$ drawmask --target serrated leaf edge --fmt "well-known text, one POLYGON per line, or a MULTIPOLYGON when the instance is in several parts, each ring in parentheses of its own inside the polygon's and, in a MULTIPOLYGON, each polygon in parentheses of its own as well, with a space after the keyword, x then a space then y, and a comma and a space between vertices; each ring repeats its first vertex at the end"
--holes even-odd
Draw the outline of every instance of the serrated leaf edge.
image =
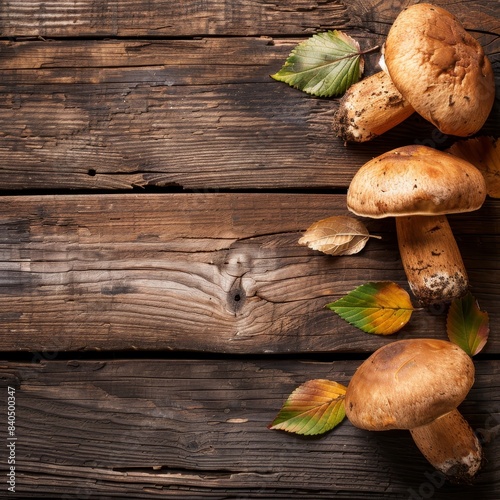
POLYGON ((414 310, 409 294, 401 287, 393 282, 368 282, 352 290, 344 296, 337 300, 324 306, 331 310, 348 323, 366 333, 381 335, 391 335, 402 329, 410 320, 414 310), (378 304, 378 306, 363 305, 362 298, 355 297, 356 294, 373 299, 374 295, 382 290, 376 287, 381 285, 397 287, 398 294, 404 292, 404 297, 408 300, 409 307, 402 307, 396 304, 378 304), (373 287, 374 293, 365 292, 362 288, 373 287), (348 303, 352 299, 360 305, 348 303), (387 322, 389 323, 389 327, 382 327, 387 322))
POLYGON ((322 434, 332 429, 341 423, 345 417, 345 393, 348 388, 339 383, 323 379, 315 379, 306 382, 298 387, 290 394, 275 418, 267 427, 272 430, 278 430, 301 435, 312 436, 322 434), (311 406, 312 394, 303 393, 305 386, 316 382, 333 384, 345 391, 336 397, 321 403, 317 406, 311 406), (287 410, 287 406, 299 406, 298 402, 302 396, 307 405, 307 409, 300 413, 295 414, 291 417, 277 421, 287 410), (322 422, 322 417, 306 432, 301 432, 311 421, 317 412, 322 412, 324 416, 333 402, 334 404, 330 411, 327 420, 322 422), (290 428, 290 422, 296 419, 299 421, 290 428), (300 424, 302 424, 298 430, 296 426, 300 424), (306 414, 310 414, 309 418, 306 414))
MULTIPOLYGON (((363 73, 364 69, 364 59, 358 42, 341 31, 337 30, 329 30, 324 32, 315 34, 306 40, 298 44, 290 53, 282 67, 278 72, 270 75, 275 80, 286 83, 292 87, 313 96, 322 97, 334 97, 343 94, 350 86, 358 81, 363 73), (299 52, 314 40, 322 40, 327 36, 333 36, 346 48, 338 53, 345 53, 345 55, 335 60, 318 65, 317 67, 298 72, 293 71, 287 72, 287 68, 294 64, 294 57, 300 57, 299 52), (354 64, 358 65, 358 71, 353 72, 352 77, 348 81, 341 84, 338 91, 320 90, 324 83, 323 78, 318 91, 316 89, 317 84, 312 87, 309 85, 310 79, 305 86, 296 85, 290 82, 297 76, 308 71, 313 71, 316 73, 320 69, 333 64, 337 64, 344 60, 351 60, 350 64, 354 64), (346 39, 350 40, 355 46, 348 43, 346 39)), ((349 69, 345 72, 339 70, 339 74, 345 73, 346 77, 352 71, 349 69)), ((338 81, 336 76, 334 81, 338 81)), ((333 82, 330 87, 334 87, 333 82)))

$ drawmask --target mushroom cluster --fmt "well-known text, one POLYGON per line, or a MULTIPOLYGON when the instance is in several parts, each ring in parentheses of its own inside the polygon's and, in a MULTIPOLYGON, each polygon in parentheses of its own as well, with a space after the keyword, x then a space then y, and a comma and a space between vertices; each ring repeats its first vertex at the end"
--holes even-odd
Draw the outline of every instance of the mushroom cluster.
MULTIPOLYGON (((353 85, 341 100, 336 116, 338 133, 344 140, 362 142, 381 134, 406 118, 415 111, 432 123, 443 133, 458 136, 468 136, 478 131, 486 121, 493 105, 495 94, 495 85, 492 67, 481 46, 449 11, 427 3, 420 3, 406 8, 397 17, 390 29, 383 48, 383 71, 353 85)), ((482 173, 469 162, 425 146, 412 145, 396 149, 371 160, 358 171, 352 180, 347 195, 347 208, 358 215, 368 217, 395 217, 400 254, 411 290, 423 306, 447 302, 465 295, 469 287, 467 273, 445 214, 478 210, 482 205, 488 192, 482 173)))
MULTIPOLYGON (((353 85, 341 100, 336 117, 338 135, 346 141, 364 142, 378 136, 404 120, 415 111, 445 134, 465 137, 481 130, 493 106, 495 87, 492 67, 479 44, 450 13, 439 7, 423 3, 411 6, 401 12, 391 28, 383 49, 382 71, 353 85)), ((465 295, 469 287, 467 273, 458 247, 447 219, 447 214, 472 211, 480 208, 486 198, 487 188, 483 174, 469 162, 447 153, 420 145, 411 145, 389 151, 371 160, 361 167, 352 179, 347 195, 347 209, 360 216, 376 218, 395 217, 398 242, 402 262, 412 292, 423 306, 450 302, 465 295)), ((408 429, 417 446, 432 465, 450 479, 459 482, 471 482, 483 463, 483 453, 476 435, 457 409, 474 383, 474 365, 469 355, 452 342, 429 339, 414 339, 393 342, 379 349, 360 366, 350 381, 345 398, 346 415, 355 427, 371 430, 408 429)))
POLYGON ((495 87, 493 69, 481 46, 451 13, 440 7, 425 3, 411 5, 400 13, 390 29, 384 45, 381 63, 382 71, 351 86, 341 100, 335 118, 336 134, 346 141, 361 142, 367 141, 381 134, 400 123, 415 111, 438 128, 442 133, 462 137, 472 135, 481 129, 494 105, 495 87))
POLYGON ((375 431, 402 429, 409 430, 417 446, 429 462, 452 481, 469 483, 483 464, 483 452, 478 439, 470 426, 457 409, 468 393, 474 382, 474 365, 471 359, 462 349, 448 341, 429 339, 412 339, 393 342, 379 349, 360 365, 350 381, 346 392, 345 403, 346 415, 352 424, 359 428, 375 431))

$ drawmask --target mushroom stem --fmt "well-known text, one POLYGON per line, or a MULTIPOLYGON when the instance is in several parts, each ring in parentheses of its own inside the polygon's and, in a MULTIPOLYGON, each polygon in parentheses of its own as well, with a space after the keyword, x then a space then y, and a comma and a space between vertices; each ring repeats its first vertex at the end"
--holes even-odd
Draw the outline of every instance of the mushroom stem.
POLYGON ((458 247, 447 219, 445 215, 429 216, 417 216, 396 216, 396 225, 399 248, 402 261, 407 277, 410 288, 421 304, 425 307, 435 304, 447 302, 466 294, 468 287, 468 276, 458 247))
POLYGON ((409 430, 417 446, 428 461, 438 470, 454 481, 469 483, 478 471, 483 463, 483 455, 481 446, 477 437, 470 426, 460 413, 455 409, 428 424, 409 430))
POLYGON ((415 111, 395 87, 389 75, 383 70, 357 82, 350 87, 340 101, 334 120, 334 128, 337 135, 346 141, 355 142, 364 142, 378 136, 402 122, 415 111))

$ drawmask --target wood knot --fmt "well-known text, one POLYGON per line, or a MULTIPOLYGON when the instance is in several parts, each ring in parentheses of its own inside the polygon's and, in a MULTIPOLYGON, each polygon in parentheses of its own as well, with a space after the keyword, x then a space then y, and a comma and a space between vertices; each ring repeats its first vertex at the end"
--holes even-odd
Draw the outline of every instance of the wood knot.
POLYGON ((246 294, 243 288, 238 286, 234 286, 229 292, 228 297, 228 304, 231 310, 235 313, 239 311, 243 306, 245 302, 246 298, 246 294))

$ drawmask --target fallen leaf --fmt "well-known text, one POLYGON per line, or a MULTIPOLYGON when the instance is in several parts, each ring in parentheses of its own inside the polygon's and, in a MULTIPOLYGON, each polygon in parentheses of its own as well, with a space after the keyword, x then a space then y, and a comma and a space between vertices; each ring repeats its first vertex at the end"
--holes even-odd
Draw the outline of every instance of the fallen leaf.
POLYGON ((487 312, 481 311, 477 302, 470 292, 466 296, 454 300, 451 304, 448 312, 447 321, 447 331, 449 339, 460 347, 471 356, 473 356, 482 350, 487 341, 489 333, 489 318, 487 312))
POLYGON ((500 198, 500 153, 499 140, 492 137, 483 136, 457 142, 446 151, 456 156, 468 161, 481 171, 486 181, 488 196, 495 198, 500 198))
POLYGON ((364 224, 360 221, 354 218, 346 216, 333 216, 316 222, 310 226, 299 240, 299 244, 306 245, 310 248, 334 256, 355 254, 362 250, 370 237, 377 238, 381 237, 370 235, 364 224))
POLYGON ((345 410, 344 401, 347 388, 340 383, 322 379, 316 379, 306 382, 293 391, 274 420, 267 428, 275 430, 281 430, 302 435, 315 435, 322 434, 330 430, 340 423, 345 417, 345 410))
POLYGON ((390 335, 400 330, 409 321, 413 311, 413 307, 409 294, 397 284, 390 282, 371 282, 360 286, 342 298, 326 306, 335 312, 343 319, 365 332, 382 335, 390 335))
POLYGON ((276 73, 270 76, 275 79, 286 83, 305 92, 316 96, 329 97, 343 94, 349 86, 358 81, 364 71, 364 61, 357 41, 340 31, 336 30, 316 34, 298 45, 293 49, 282 68, 276 73))

